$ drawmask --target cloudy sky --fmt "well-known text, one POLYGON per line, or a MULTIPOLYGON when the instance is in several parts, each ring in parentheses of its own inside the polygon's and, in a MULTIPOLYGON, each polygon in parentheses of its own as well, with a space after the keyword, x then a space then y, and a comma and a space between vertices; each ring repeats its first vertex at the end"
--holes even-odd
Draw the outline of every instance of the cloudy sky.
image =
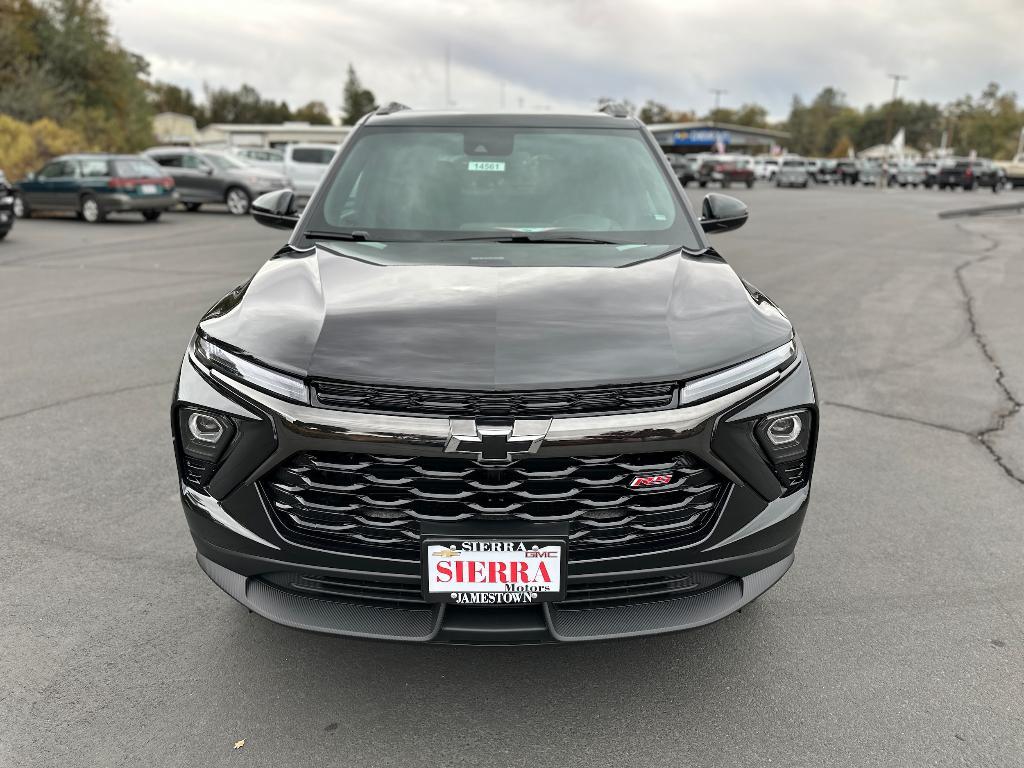
POLYGON ((203 82, 234 87, 247 81, 264 94, 296 106, 316 98, 336 109, 349 61, 380 102, 396 100, 418 108, 445 106, 445 51, 450 51, 450 105, 464 109, 589 109, 601 95, 641 102, 651 98, 674 107, 706 111, 712 104, 711 88, 724 88, 723 106, 759 101, 777 119, 786 116, 794 92, 808 99, 828 84, 842 89, 854 105, 883 102, 891 94, 890 72, 908 75, 900 90, 907 98, 944 101, 979 90, 992 79, 1017 92, 1024 91, 1024 0, 885 1, 793 0, 438 0, 173 0, 104 0, 116 32, 125 47, 148 57, 154 77, 201 91, 203 82))

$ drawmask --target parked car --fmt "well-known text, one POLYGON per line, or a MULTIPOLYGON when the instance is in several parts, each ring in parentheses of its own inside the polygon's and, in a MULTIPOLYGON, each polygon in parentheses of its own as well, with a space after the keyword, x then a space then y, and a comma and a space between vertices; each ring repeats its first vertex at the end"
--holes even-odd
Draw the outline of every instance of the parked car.
POLYGON ((205 203, 225 203, 232 214, 239 215, 247 213, 252 199, 264 193, 288 187, 288 180, 281 174, 253 166, 226 152, 194 149, 185 147, 157 147, 146 150, 145 154, 163 168, 175 181, 179 198, 188 211, 197 211, 205 203))
POLYGON ((729 155, 713 155, 705 158, 701 163, 697 172, 697 180, 700 187, 705 187, 711 182, 719 183, 723 188, 727 188, 733 183, 743 183, 749 188, 753 186, 755 181, 753 163, 749 158, 741 158, 729 155))
POLYGON ((876 186, 886 178, 882 163, 874 160, 864 160, 859 162, 858 183, 865 186, 876 186))
POLYGON ((803 158, 797 157, 784 157, 781 162, 777 173, 775 177, 775 185, 778 187, 796 187, 807 188, 810 177, 807 168, 807 163, 803 158))
POLYGON ((937 176, 940 163, 936 160, 922 160, 915 163, 915 167, 920 170, 922 177, 922 183, 925 188, 932 188, 937 182, 937 176))
POLYGON ((790 566, 809 501, 818 425, 817 399, 804 347, 785 314, 719 258, 708 258, 708 234, 736 229, 747 220, 747 207, 735 198, 710 193, 697 220, 646 126, 628 115, 444 115, 403 110, 400 115, 375 113, 356 126, 317 193, 299 217, 290 189, 264 195, 251 206, 257 222, 287 232, 287 245, 250 243, 272 259, 243 285, 227 294, 199 321, 181 364, 170 416, 181 501, 203 571, 229 596, 271 621, 322 633, 415 642, 512 644, 580 641, 669 632, 705 625, 734 613, 777 582, 790 566))
POLYGON ((15 199, 13 187, 8 183, 4 172, 0 169, 0 240, 4 239, 14 226, 14 205, 15 199))
POLYGON ((857 160, 849 159, 841 159, 836 162, 836 175, 839 182, 845 185, 855 184, 858 183, 860 172, 860 165, 857 160))
POLYGON ((815 167, 809 169, 812 180, 820 184, 830 184, 834 183, 838 180, 837 167, 836 161, 832 159, 817 159, 815 167))
POLYGON ((250 165, 277 173, 283 176, 287 176, 284 161, 284 153, 280 150, 271 148, 251 147, 232 147, 229 151, 234 155, 250 165))
POLYGON ((960 188, 966 191, 973 190, 978 187, 989 187, 994 193, 998 192, 1005 182, 1005 177, 1002 170, 994 165, 989 159, 962 159, 940 167, 937 176, 937 186, 941 189, 947 189, 960 188))
POLYGON ((72 212, 88 223, 103 222, 111 213, 138 212, 148 221, 156 221, 164 211, 176 204, 175 182, 154 163, 143 156, 95 153, 60 156, 47 163, 37 172, 29 174, 15 185, 14 209, 17 216, 24 218, 46 212, 72 212))
POLYGON ((755 178, 760 180, 773 181, 779 166, 779 160, 777 157, 761 155, 753 159, 754 164, 755 178))
POLYGON ((284 149, 284 162, 286 175, 290 179, 296 194, 299 198, 306 199, 311 197, 324 175, 328 166, 335 156, 339 146, 327 144, 297 143, 289 145, 284 149))
POLYGON ((1001 168, 1008 184, 1015 188, 1024 186, 1024 153, 1020 153, 1009 161, 997 161, 993 164, 1001 168))
POLYGON ((698 161, 695 155, 682 155, 675 153, 668 153, 667 157, 673 170, 682 186, 686 187, 689 183, 696 180, 697 176, 697 165, 698 161))
POLYGON ((890 181, 890 185, 897 185, 901 187, 916 187, 924 185, 926 180, 927 174, 926 169, 918 163, 910 162, 896 163, 890 181))

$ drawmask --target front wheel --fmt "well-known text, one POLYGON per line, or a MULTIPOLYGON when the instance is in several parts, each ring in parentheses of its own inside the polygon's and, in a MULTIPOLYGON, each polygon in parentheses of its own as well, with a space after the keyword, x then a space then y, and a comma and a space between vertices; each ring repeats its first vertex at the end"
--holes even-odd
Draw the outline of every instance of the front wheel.
POLYGON ((106 214, 99 202, 93 195, 87 195, 81 199, 80 211, 82 218, 88 223, 92 224, 99 223, 105 220, 106 214))
POLYGON ((234 215, 243 215, 248 213, 250 205, 250 197, 246 191, 238 187, 232 187, 227 192, 225 198, 225 202, 230 213, 234 215))
POLYGON ((143 219, 150 222, 157 221, 160 217, 162 212, 158 210, 146 210, 142 212, 143 219))
POLYGON ((994 182, 991 189, 994 194, 999 192, 1000 190, 1000 183, 998 182, 994 182))
POLYGON ((699 187, 702 188, 706 188, 707 186, 707 181, 702 180, 698 182, 699 187))
POLYGON ((0 240, 3 240, 7 235, 10 230, 7 230, 0 232, 0 240))
POLYGON ((201 203, 188 202, 183 204, 187 212, 195 212, 199 211, 202 205, 201 203))
POLYGON ((20 195, 16 195, 13 204, 13 212, 16 218, 26 219, 31 218, 31 211, 29 206, 20 195))
POLYGON ((752 179, 748 179, 745 183, 748 189, 753 187, 754 185, 754 180, 752 179))

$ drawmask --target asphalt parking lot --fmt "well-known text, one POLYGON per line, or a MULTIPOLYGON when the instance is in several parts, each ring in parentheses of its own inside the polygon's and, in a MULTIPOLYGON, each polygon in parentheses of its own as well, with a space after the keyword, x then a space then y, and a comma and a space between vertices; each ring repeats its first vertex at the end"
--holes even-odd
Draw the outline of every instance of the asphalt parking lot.
POLYGON ((1018 412, 1024 396, 1024 216, 939 221, 940 209, 1024 199, 1024 195, 848 188, 733 190, 752 207, 748 226, 714 240, 740 273, 781 304, 796 324, 811 357, 823 406, 819 453, 811 504, 794 567, 778 586, 738 615, 691 633, 586 646, 521 648, 419 647, 313 636, 272 624, 233 603, 199 571, 178 501, 167 417, 176 366, 201 311, 256 269, 284 236, 222 212, 167 214, 157 225, 126 217, 93 227, 71 219, 20 221, 0 247, 0 521, 0 765, 164 766, 247 765, 822 766, 1020 766, 1024 747, 1024 416, 1018 412))

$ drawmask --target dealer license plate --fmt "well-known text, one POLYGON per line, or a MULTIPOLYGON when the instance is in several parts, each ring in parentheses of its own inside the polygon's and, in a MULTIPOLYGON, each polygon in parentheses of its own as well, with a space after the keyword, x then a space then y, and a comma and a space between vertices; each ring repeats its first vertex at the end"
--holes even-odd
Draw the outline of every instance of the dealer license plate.
POLYGON ((158 194, 158 187, 153 184, 143 184, 140 188, 141 193, 145 195, 149 195, 158 194))
POLYGON ((463 605, 527 605, 564 599, 567 563, 565 542, 556 540, 506 539, 426 540, 423 545, 423 594, 427 601, 453 603, 463 605))

